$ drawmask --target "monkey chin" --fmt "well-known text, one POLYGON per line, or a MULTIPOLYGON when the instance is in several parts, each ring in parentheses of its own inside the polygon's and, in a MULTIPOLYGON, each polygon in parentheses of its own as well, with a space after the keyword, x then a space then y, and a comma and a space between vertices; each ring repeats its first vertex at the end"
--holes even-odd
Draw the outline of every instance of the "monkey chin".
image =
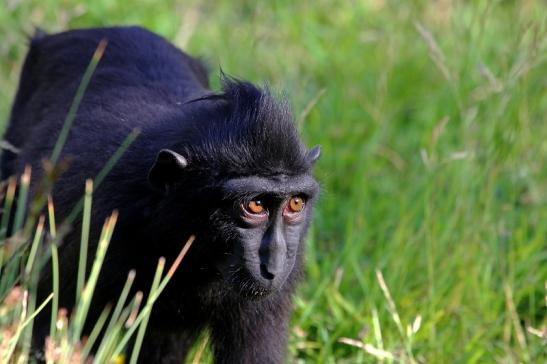
POLYGON ((254 288, 246 287, 248 288, 240 289, 238 291, 239 295, 249 300, 256 301, 258 301, 271 295, 275 290, 270 290, 259 287, 254 288))

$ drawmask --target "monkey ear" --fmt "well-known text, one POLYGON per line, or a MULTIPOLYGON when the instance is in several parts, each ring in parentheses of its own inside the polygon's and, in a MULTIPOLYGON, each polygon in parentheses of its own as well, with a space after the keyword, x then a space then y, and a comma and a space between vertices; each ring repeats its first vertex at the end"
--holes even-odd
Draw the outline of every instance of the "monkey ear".
POLYGON ((151 185, 165 193, 168 192, 169 186, 178 180, 182 175, 182 173, 188 164, 186 159, 181 155, 169 149, 162 149, 158 154, 154 163, 148 174, 148 179, 151 185))
POLYGON ((306 159, 307 160, 309 164, 313 164, 317 161, 320 156, 321 152, 321 149, 319 145, 318 145, 314 147, 307 152, 306 159))

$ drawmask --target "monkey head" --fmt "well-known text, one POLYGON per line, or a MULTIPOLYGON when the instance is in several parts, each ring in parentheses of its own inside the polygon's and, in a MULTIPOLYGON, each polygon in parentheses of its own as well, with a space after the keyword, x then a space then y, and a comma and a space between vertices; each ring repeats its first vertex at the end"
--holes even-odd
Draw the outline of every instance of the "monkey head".
POLYGON ((197 121, 186 135, 192 136, 173 148, 160 150, 149 173, 150 183, 166 193, 166 198, 179 198, 184 201, 179 208, 193 211, 192 224, 196 229, 197 244, 206 244, 210 252, 210 259, 226 283, 236 292, 250 298, 258 298, 281 289, 302 255, 302 243, 312 217, 312 207, 320 188, 310 172, 320 154, 319 147, 307 150, 298 136, 292 117, 285 104, 276 103, 267 91, 246 83, 225 80, 224 94, 201 97, 192 119, 197 121))

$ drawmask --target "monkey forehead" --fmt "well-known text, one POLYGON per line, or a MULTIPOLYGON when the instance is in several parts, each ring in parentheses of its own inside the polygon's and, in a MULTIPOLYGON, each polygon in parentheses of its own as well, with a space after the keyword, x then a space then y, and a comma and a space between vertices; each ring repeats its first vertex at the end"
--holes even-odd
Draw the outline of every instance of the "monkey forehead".
POLYGON ((307 174, 291 176, 281 174, 267 177, 257 176, 251 176, 239 177, 227 180, 222 186, 223 191, 228 194, 242 194, 257 193, 255 194, 270 193, 280 195, 305 194, 310 197, 315 196, 319 189, 319 185, 312 176, 307 174))

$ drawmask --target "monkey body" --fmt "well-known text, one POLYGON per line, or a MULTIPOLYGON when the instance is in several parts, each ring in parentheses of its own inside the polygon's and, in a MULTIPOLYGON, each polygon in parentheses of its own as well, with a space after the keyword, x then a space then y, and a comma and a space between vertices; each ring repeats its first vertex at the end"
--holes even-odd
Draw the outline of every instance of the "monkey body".
MULTIPOLYGON (((42 160, 50 156, 83 74, 99 42, 104 38, 109 42, 88 86, 60 157, 70 159, 70 167, 54 185, 53 198, 58 222, 66 218, 83 194, 85 180, 96 176, 132 130, 137 128, 141 132, 94 193, 90 238, 90 262, 104 219, 115 209, 119 211, 119 218, 99 279, 87 323, 92 325, 106 304, 117 300, 129 271, 137 270, 133 290, 149 291, 159 256, 171 263, 188 237, 195 233, 196 240, 176 273, 154 306, 139 359, 143 363, 180 363, 202 330, 209 329, 216 363, 282 363, 286 354, 288 320, 291 309, 291 296, 302 271, 303 240, 309 224, 318 187, 311 174, 313 163, 319 156, 319 148, 307 150, 300 141, 287 105, 274 99, 267 90, 248 83, 224 78, 222 93, 210 92, 207 73, 202 63, 177 49, 162 38, 139 27, 120 27, 69 31, 64 33, 34 37, 25 62, 5 138, 21 151, 17 155, 5 150, 2 156, 2 178, 21 173, 26 164, 33 167, 32 190, 42 175, 42 160)), ((78 220, 60 247, 60 307, 73 307, 81 227, 78 220)), ((41 315, 35 323, 34 344, 40 346, 49 328, 48 315, 41 315)), ((51 293, 51 277, 46 269, 39 285, 39 297, 51 293)))

